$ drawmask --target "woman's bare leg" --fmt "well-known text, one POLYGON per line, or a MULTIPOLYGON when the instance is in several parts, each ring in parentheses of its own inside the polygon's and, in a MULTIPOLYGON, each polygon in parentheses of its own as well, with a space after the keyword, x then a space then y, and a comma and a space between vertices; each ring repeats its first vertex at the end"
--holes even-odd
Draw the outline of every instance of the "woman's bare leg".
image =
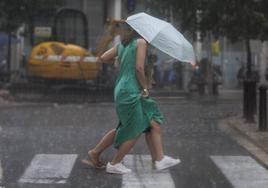
MULTIPOLYGON (((151 122, 151 127, 150 136, 148 137, 151 147, 151 154, 153 150, 153 153, 154 159, 151 160, 154 160, 160 161, 164 157, 164 153, 163 148, 161 136, 161 128, 159 124, 153 120, 151 122)), ((148 146, 150 147, 149 144, 148 146)))
POLYGON ((147 144, 151 155, 152 161, 153 163, 156 159, 156 153, 153 145, 152 136, 151 132, 147 132, 145 135, 146 142, 147 144))
POLYGON ((96 164, 100 162, 99 157, 103 151, 112 145, 116 134, 116 129, 114 129, 110 130, 108 133, 107 132, 104 136, 96 146, 92 149, 88 151, 88 155, 91 157, 92 161, 96 164))
POLYGON ((135 144, 138 139, 139 138, 137 138, 130 140, 126 141, 120 145, 120 146, 117 152, 113 158, 111 162, 112 165, 114 165, 121 162, 126 154, 128 154, 131 149, 135 144))
POLYGON ((147 138, 151 138, 149 142, 151 142, 153 152, 155 152, 155 161, 152 162, 155 164, 153 164, 156 170, 161 170, 166 169, 170 167, 174 166, 180 163, 180 161, 179 159, 175 159, 171 157, 167 156, 164 157, 164 153, 163 148, 161 137, 161 130, 160 125, 156 122, 152 120, 151 123, 151 129, 150 133, 151 135, 147 138))

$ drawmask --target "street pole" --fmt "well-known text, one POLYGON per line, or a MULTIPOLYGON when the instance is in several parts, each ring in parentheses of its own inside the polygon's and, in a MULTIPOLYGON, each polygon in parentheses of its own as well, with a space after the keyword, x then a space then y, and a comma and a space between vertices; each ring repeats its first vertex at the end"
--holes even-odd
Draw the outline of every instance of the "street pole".
MULTIPOLYGON (((202 47, 201 36, 201 32, 199 28, 198 28, 199 29, 196 32, 196 39, 195 43, 194 47, 195 45, 196 58, 197 62, 201 62, 200 61, 202 57, 202 47)), ((197 24, 198 26, 199 27, 199 25, 201 21, 201 16, 202 12, 201 10, 197 10, 196 13, 197 24)))
MULTIPOLYGON (((114 19, 118 20, 122 19, 122 1, 120 0, 114 0, 114 19)), ((116 36, 114 40, 114 44, 118 44, 120 41, 120 36, 116 36)))
POLYGON ((213 95, 212 86, 213 82, 212 78, 213 80, 212 73, 212 51, 211 47, 212 41, 212 32, 210 31, 208 35, 208 57, 207 72, 207 83, 208 93, 209 95, 213 95))
POLYGON ((251 123, 255 122, 254 119, 254 115, 256 112, 256 78, 252 75, 251 64, 251 58, 250 39, 248 38, 246 38, 245 42, 247 53, 247 65, 246 78, 244 81, 244 97, 243 106, 244 118, 245 118, 247 122, 251 123))
POLYGON ((262 42, 262 46, 261 59, 261 63, 260 67, 261 65, 260 72, 260 81, 261 85, 266 85, 267 82, 266 77, 267 61, 268 60, 267 57, 266 53, 268 52, 268 43, 267 41, 263 41, 265 42, 262 42))
POLYGON ((260 92, 259 103, 259 123, 258 127, 259 131, 267 131, 267 96, 266 92, 267 88, 266 81, 266 71, 267 55, 266 57, 267 49, 267 43, 265 40, 262 44, 261 63, 261 84, 259 88, 260 92))
POLYGON ((114 0, 114 18, 117 19, 121 19, 122 13, 122 4, 121 0, 114 0))
POLYGON ((7 76, 6 80, 7 78, 6 82, 9 82, 10 81, 11 65, 11 53, 12 47, 11 49, 12 40, 11 42, 12 38, 12 35, 10 31, 8 33, 8 43, 7 58, 7 76))

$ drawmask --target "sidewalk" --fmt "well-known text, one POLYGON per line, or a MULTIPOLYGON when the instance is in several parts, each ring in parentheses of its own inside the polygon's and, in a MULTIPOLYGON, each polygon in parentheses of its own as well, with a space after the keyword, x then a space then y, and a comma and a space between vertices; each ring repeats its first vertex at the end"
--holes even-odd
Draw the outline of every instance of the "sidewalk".
POLYGON ((154 97, 164 97, 162 96, 169 97, 173 97, 178 96, 182 97, 187 95, 187 92, 185 90, 173 88, 171 87, 167 87, 165 88, 155 88, 148 90, 150 91, 150 95, 154 97))
POLYGON ((254 123, 247 123, 244 121, 246 120, 241 117, 235 116, 222 120, 220 123, 220 128, 225 132, 231 136, 235 141, 246 149, 253 155, 262 163, 268 168, 268 131, 264 132, 262 132, 258 131, 258 122, 254 123))
MULTIPOLYGON (((150 94, 154 96, 192 96, 201 97, 197 91, 190 92, 182 89, 177 89, 173 87, 167 87, 163 88, 154 88, 150 89, 150 94)), ((235 99, 243 97, 243 91, 238 89, 219 89, 219 95, 214 97, 223 98, 224 98, 231 99, 229 98, 235 99)), ((206 92, 203 97, 212 97, 206 92)))

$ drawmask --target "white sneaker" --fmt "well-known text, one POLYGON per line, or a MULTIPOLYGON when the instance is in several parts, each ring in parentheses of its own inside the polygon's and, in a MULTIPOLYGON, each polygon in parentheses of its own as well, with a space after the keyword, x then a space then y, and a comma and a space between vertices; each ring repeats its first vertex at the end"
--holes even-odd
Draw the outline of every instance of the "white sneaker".
POLYGON ((155 161, 152 161, 152 170, 156 170, 156 166, 155 163, 156 165, 155 161))
POLYGON ((106 168, 106 172, 116 174, 121 174, 130 173, 131 171, 131 169, 129 169, 122 164, 123 163, 118 163, 114 165, 113 165, 109 162, 108 161, 106 168))
POLYGON ((175 159, 168 156, 164 156, 162 160, 159 161, 155 161, 155 166, 156 170, 161 170, 166 169, 170 167, 174 166, 180 163, 181 162, 180 159, 175 159))

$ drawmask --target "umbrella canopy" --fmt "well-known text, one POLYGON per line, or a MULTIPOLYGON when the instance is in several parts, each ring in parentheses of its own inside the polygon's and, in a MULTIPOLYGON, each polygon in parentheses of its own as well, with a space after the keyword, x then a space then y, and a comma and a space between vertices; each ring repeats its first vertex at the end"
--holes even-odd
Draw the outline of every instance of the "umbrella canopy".
POLYGON ((195 56, 193 48, 191 44, 184 37, 181 33, 174 28, 171 24, 167 22, 149 15, 145 13, 139 13, 128 17, 126 21, 134 30, 142 36, 145 40, 158 49, 176 59, 183 62, 188 62, 195 65, 195 56))

